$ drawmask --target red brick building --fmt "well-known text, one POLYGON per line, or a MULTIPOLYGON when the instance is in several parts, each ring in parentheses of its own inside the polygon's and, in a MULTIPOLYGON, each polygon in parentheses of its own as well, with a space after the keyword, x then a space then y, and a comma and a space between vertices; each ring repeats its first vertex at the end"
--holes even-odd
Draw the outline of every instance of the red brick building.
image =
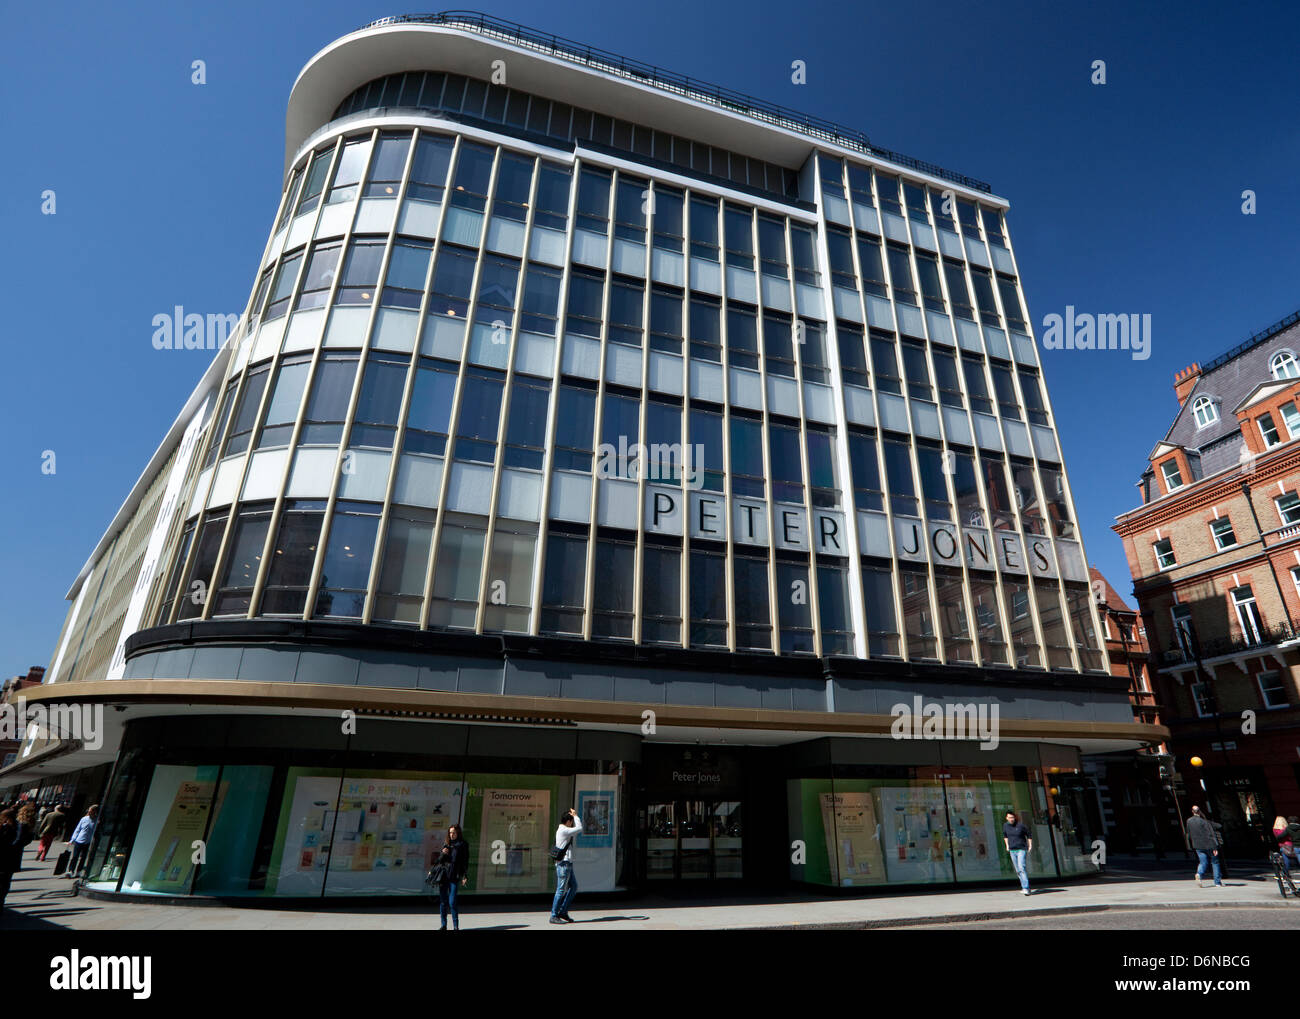
MULTIPOLYGON (((1095 782, 1109 851, 1121 853, 1178 851, 1182 846, 1181 821, 1174 794, 1172 759, 1165 744, 1140 751, 1090 756, 1085 767, 1095 782)), ((1095 567, 1089 567, 1090 578, 1113 675, 1128 681, 1135 722, 1161 725, 1158 701, 1151 679, 1151 666, 1145 626, 1138 614, 1095 567)))
MULTIPOLYGON (((17 699, 23 689, 42 684, 45 667, 33 666, 25 676, 15 676, 4 681, 0 689, 0 705, 12 703, 16 706, 17 699)), ((20 746, 20 741, 12 739, 0 739, 0 767, 6 766, 16 759, 20 746)))
POLYGON ((1229 851, 1254 854, 1270 848, 1273 815, 1300 813, 1300 624, 1300 349, 1299 311, 1203 366, 1195 363, 1174 378, 1179 409, 1167 434, 1153 448, 1139 485, 1143 505, 1120 516, 1114 528, 1123 540, 1151 653, 1152 674, 1163 723, 1171 729, 1171 749, 1192 803, 1207 804, 1215 820, 1222 824, 1229 851))

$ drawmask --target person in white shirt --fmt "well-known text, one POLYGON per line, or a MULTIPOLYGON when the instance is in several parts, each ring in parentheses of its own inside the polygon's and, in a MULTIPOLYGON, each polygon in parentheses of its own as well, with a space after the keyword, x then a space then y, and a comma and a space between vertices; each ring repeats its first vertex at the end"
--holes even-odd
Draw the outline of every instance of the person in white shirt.
POLYGON ((555 924, 571 923, 575 922, 568 912, 568 907, 578 888, 572 861, 572 849, 574 841, 583 828, 575 808, 570 808, 567 813, 561 820, 556 832, 555 843, 556 850, 564 850, 556 859, 557 887, 551 910, 550 923, 555 924))

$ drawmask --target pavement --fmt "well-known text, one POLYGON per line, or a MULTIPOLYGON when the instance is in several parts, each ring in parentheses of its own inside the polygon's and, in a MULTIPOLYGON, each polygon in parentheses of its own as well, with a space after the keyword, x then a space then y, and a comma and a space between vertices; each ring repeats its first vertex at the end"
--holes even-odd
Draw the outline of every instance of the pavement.
MULTIPOLYGON (((1203 928, 1214 930, 1216 909, 1275 910, 1278 927, 1300 927, 1300 902, 1282 899, 1265 863, 1237 863, 1221 888, 1197 887, 1192 877, 1196 865, 1177 860, 1115 859, 1101 876, 1057 882, 1038 881, 1030 896, 1023 896, 1013 881, 1004 887, 951 890, 880 891, 869 896, 826 895, 800 889, 723 896, 677 884, 663 894, 603 898, 579 894, 572 909, 577 923, 563 927, 567 930, 861 929, 950 926, 1000 920, 1066 918, 1112 910, 1127 916, 1167 909, 1204 911, 1203 928)), ((74 881, 52 875, 53 859, 40 863, 29 848, 21 871, 15 874, 0 927, 9 930, 115 931, 200 930, 425 930, 438 927, 437 903, 428 899, 359 903, 340 899, 300 908, 243 905, 107 901, 76 894, 74 881)), ((495 902, 463 898, 462 928, 491 930, 562 929, 548 924, 548 902, 495 902)))

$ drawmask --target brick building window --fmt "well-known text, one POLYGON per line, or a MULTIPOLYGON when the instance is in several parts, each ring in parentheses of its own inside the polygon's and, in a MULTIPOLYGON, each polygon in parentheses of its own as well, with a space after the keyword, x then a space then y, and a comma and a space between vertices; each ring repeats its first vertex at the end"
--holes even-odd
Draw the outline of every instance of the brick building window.
POLYGON ((1272 418, 1271 414, 1266 413, 1257 418, 1257 423, 1266 448, 1269 448, 1278 444, 1282 441, 1277 428, 1272 418))
POLYGON ((1172 492, 1182 487, 1184 483, 1179 466, 1176 460, 1171 459, 1161 464, 1161 469, 1167 491, 1172 492))
POLYGON ((1175 567, 1177 564, 1170 539, 1164 538, 1153 544, 1153 548, 1159 568, 1163 570, 1175 567))
POLYGON ((1230 519, 1227 516, 1211 521, 1210 528, 1217 550, 1224 550, 1235 546, 1237 542, 1230 519))
POLYGON ((1282 526, 1300 523, 1300 495, 1292 491, 1276 498, 1275 502, 1282 526))
POLYGON ((1286 687, 1278 671, 1267 671, 1258 673, 1256 677, 1264 704, 1268 708, 1280 708, 1288 706, 1286 687))

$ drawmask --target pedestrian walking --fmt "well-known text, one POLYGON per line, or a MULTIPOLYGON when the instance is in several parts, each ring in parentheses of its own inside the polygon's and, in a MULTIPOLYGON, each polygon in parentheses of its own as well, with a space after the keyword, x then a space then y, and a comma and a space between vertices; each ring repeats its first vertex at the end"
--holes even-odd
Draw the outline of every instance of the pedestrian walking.
POLYGON ((75 877, 78 870, 82 865, 88 863, 87 856, 96 825, 96 820, 99 809, 98 805, 92 805, 78 823, 70 840, 72 848, 72 856, 65 876, 70 878, 75 877))
POLYGON ((1007 810, 1003 827, 1004 844, 1020 882, 1022 894, 1031 895, 1026 866, 1026 852, 1032 849, 1032 834, 1014 811, 1007 810))
POLYGON ((0 907, 2 907, 10 889, 13 874, 21 869, 22 853, 34 837, 33 825, 36 813, 34 805, 26 805, 16 810, 7 810, 0 814, 0 907))
POLYGON ((459 825, 453 824, 448 829, 444 844, 434 864, 435 868, 442 867, 437 881, 441 922, 440 930, 446 930, 449 912, 455 930, 459 930, 458 895, 459 889, 467 884, 470 848, 463 836, 459 825))
POLYGON ((62 804, 56 804, 46 815, 43 821, 38 821, 38 827, 39 847, 36 859, 40 861, 46 860, 50 846, 63 837, 66 815, 62 809, 62 804))
POLYGON ((555 859, 557 884, 549 922, 553 924, 562 924, 575 922, 569 914, 569 906, 578 888, 572 860, 572 852, 574 841, 584 828, 575 808, 570 808, 562 818, 557 829, 552 854, 555 859))
POLYGON ((1186 828, 1189 845, 1198 855, 1198 865, 1195 878, 1198 887, 1203 887, 1202 879, 1208 866, 1212 863, 1215 887, 1222 887, 1219 840, 1213 824, 1202 815, 1199 806, 1192 806, 1192 815, 1188 820, 1186 828))

